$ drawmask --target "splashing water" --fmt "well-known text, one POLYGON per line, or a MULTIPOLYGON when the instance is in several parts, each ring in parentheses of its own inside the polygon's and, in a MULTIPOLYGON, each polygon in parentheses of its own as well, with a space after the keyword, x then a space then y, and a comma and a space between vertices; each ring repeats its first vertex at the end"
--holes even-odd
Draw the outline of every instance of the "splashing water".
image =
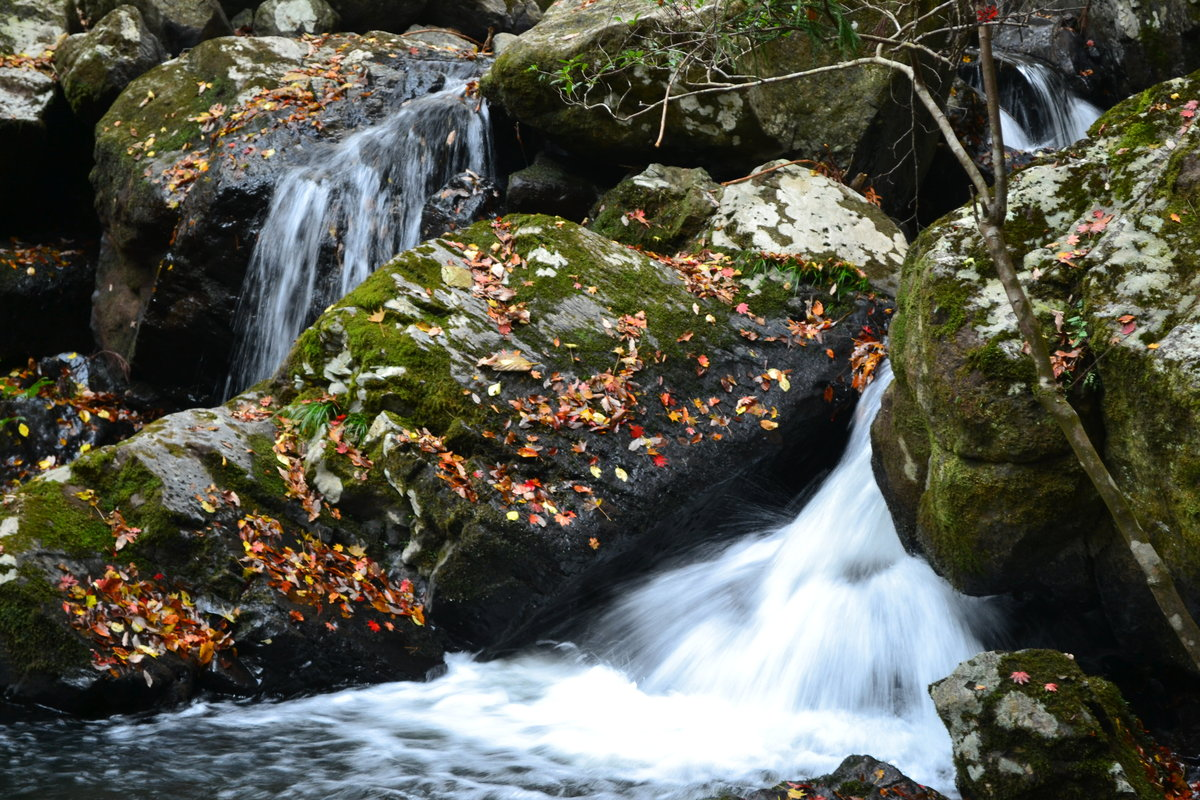
POLYGON ((491 173, 491 140, 487 109, 478 99, 466 96, 467 80, 452 80, 447 87, 407 102, 384 122, 348 136, 344 141, 316 151, 306 162, 289 170, 276 185, 270 209, 257 241, 238 304, 233 368, 224 389, 227 397, 272 374, 289 351, 296 337, 330 303, 342 297, 392 256, 419 243, 422 205, 454 175, 468 169, 485 176, 491 173))
POLYGON ((446 675, 427 683, 402 682, 288 701, 256 704, 211 703, 143 720, 14 724, 0 730, 0 761, 11 784, 5 798, 73 799, 84 786, 89 800, 124 797, 131 786, 142 796, 200 800, 421 798, 431 800, 546 800, 560 796, 602 800, 689 800, 827 772, 851 753, 868 753, 892 762, 919 781, 952 791, 951 746, 923 688, 981 649, 970 629, 991 626, 994 616, 985 602, 959 597, 923 563, 903 552, 871 474, 868 432, 887 374, 864 394, 846 456, 796 520, 778 530, 732 545, 710 560, 666 572, 629 594, 609 612, 583 649, 571 644, 483 664, 462 655, 449 657, 446 675))
MULTIPOLYGON (((1089 127, 1103 113, 1099 108, 1074 94, 1060 74, 1045 64, 1010 53, 997 53, 996 56, 1020 76, 1020 80, 1001 80, 1001 127, 1005 146, 1017 150, 1028 151, 1066 147, 1084 137, 1089 127)), ((971 84, 982 93, 982 80, 977 69, 970 77, 971 84)))

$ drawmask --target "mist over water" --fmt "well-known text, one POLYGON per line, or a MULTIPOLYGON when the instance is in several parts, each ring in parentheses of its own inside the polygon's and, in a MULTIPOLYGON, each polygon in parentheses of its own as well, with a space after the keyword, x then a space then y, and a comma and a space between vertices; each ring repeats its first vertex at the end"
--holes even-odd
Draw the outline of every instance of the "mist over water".
POLYGON ((691 800, 827 772, 849 754, 870 753, 944 792, 954 791, 949 741, 924 688, 982 648, 973 631, 988 631, 996 620, 986 602, 958 596, 923 563, 902 551, 871 472, 868 428, 888 376, 887 371, 863 396, 843 460, 792 523, 730 545, 712 558, 661 573, 625 595, 578 645, 566 643, 483 664, 462 653, 449 658, 445 675, 426 683, 402 682, 279 702, 195 704, 184 710, 137 719, 19 723, 0 728, 0 787, 5 798, 115 798, 363 800, 370 798, 512 800, 583 797, 599 800, 691 800))

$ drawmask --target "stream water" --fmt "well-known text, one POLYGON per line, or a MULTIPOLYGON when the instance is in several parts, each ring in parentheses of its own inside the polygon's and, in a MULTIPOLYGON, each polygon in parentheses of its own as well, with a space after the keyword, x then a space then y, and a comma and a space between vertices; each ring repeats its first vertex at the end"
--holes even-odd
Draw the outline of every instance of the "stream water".
POLYGON ((239 299, 233 367, 224 392, 227 397, 272 374, 288 353, 296 337, 329 304, 344 296, 387 260, 419 243, 422 211, 425 201, 453 176, 468 169, 486 177, 492 170, 492 143, 486 103, 467 94, 467 84, 478 70, 477 65, 439 64, 447 74, 446 87, 409 100, 383 122, 354 133, 342 141, 318 148, 311 156, 285 173, 276 184, 270 208, 258 237, 239 299))
MULTIPOLYGON (((1017 54, 997 53, 997 58, 1009 68, 1001 71, 1001 127, 1005 146, 1017 150, 1060 149, 1084 137, 1089 127, 1102 113, 1101 109, 1074 94, 1060 74, 1045 64, 1017 54)), ((976 69, 969 80, 976 89, 982 91, 982 80, 976 69)))
POLYGON ((690 800, 830 771, 848 754, 867 753, 892 762, 912 777, 947 792, 954 790, 949 741, 924 688, 982 648, 975 634, 991 632, 996 617, 986 602, 956 595, 925 563, 904 553, 871 473, 868 429, 888 377, 885 373, 863 395, 845 456, 796 518, 784 526, 743 539, 689 565, 668 570, 631 589, 574 643, 549 644, 516 657, 481 663, 464 654, 450 657, 445 674, 428 682, 401 682, 278 702, 203 702, 172 713, 96 721, 23 722, 0 727, 0 797, 48 800, 142 797, 181 800, 379 800, 543 800, 567 796, 605 800, 690 800))

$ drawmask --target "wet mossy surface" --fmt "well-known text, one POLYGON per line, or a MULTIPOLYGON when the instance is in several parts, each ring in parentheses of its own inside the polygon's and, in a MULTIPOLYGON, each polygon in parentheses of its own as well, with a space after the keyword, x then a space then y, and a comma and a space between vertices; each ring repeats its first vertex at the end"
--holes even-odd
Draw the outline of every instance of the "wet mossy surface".
MULTIPOLYGON (((1192 609, 1200 609, 1200 487, 1196 460, 1200 381, 1200 304, 1194 302, 1200 288, 1200 220, 1192 207, 1200 176, 1200 145, 1192 111, 1200 95, 1200 73, 1154 87, 1115 106, 1093 126, 1091 137, 1013 174, 1005 236, 1053 354, 1083 348, 1076 371, 1064 373, 1062 384, 1192 609)), ((1173 664, 1168 632, 1147 604, 1138 612, 1115 612, 1141 590, 1137 566, 1087 520, 1103 520, 1105 511, 1078 471, 1065 440, 1030 393, 1036 375, 967 207, 930 226, 912 247, 904 269, 891 345, 897 379, 892 413, 875 435, 897 518, 914 520, 912 539, 956 586, 978 594, 1018 590, 1050 611, 1038 625, 1068 629, 1077 624, 1070 610, 1104 602, 1112 630, 1091 635, 1099 642, 1112 635, 1146 659, 1173 664), (928 461, 916 468, 911 455, 925 451, 928 461), (912 445, 926 428, 928 449, 912 445), (914 486, 928 467, 928 483, 914 486)))

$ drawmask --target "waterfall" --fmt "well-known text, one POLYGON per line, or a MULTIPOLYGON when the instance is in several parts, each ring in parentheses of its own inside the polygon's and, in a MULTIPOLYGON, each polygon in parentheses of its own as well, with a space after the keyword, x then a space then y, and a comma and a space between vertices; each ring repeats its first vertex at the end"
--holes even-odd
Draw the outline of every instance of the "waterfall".
POLYGON ((485 176, 491 173, 491 141, 487 110, 481 100, 467 96, 467 79, 458 77, 442 89, 408 101, 384 122, 354 133, 334 145, 318 146, 302 163, 288 170, 276 184, 271 205, 255 246, 237 305, 233 365, 224 390, 227 397, 272 374, 288 353, 296 337, 327 306, 347 293, 395 254, 419 244, 422 204, 454 175, 468 169, 485 176))
POLYGON ((401 682, 273 703, 203 703, 152 718, 17 724, 0 728, 0 759, 15 782, 6 798, 70 799, 79 788, 136 787, 146 796, 194 800, 312 799, 533 800, 578 796, 596 800, 692 800, 828 772, 846 755, 865 752, 890 761, 919 781, 953 793, 950 743, 924 687, 982 648, 972 632, 993 624, 987 602, 958 596, 923 562, 903 552, 871 472, 868 429, 889 376, 886 370, 862 397, 845 457, 794 522, 726 547, 709 558, 665 572, 626 594, 579 645, 565 644, 482 664, 465 655, 450 656, 445 675, 427 683, 401 682))
MULTIPOLYGON (((1060 149, 1084 137, 1089 127, 1103 113, 1100 109, 1074 94, 1061 74, 1041 62, 1017 54, 996 52, 996 60, 1006 68, 1001 71, 1001 126, 1005 145, 1016 150, 1060 149)), ((982 78, 976 68, 968 74, 968 82, 982 94, 982 78)))

